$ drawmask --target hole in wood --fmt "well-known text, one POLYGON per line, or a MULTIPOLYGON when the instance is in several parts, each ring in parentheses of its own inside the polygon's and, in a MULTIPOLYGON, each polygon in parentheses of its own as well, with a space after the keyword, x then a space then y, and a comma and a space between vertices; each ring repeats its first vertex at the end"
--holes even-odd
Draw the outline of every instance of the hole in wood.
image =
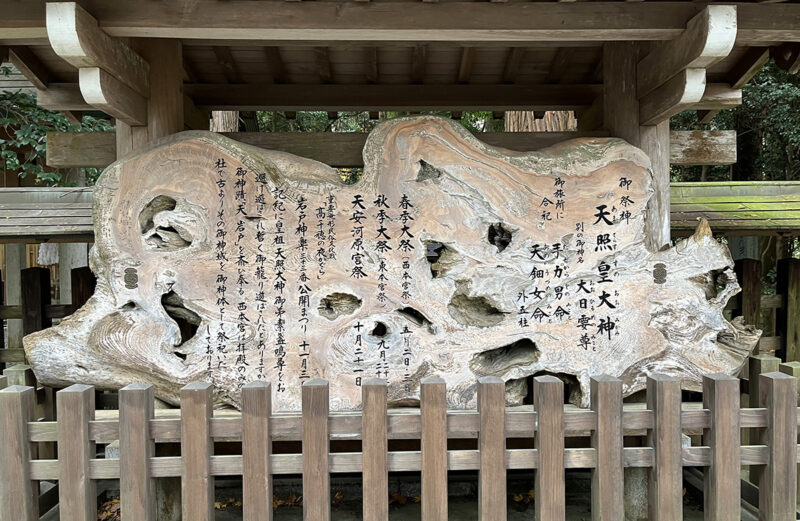
POLYGON ((336 292, 328 295, 322 298, 318 307, 319 314, 332 321, 337 319, 342 316, 351 314, 357 310, 362 304, 362 300, 355 296, 350 294, 336 292))
POLYGON ((176 205, 175 199, 165 195, 159 195, 150 201, 142 210, 139 215, 139 220, 140 232, 144 234, 153 229, 154 225, 153 217, 161 211, 171 211, 175 209, 176 205))
POLYGON ((416 181, 421 182, 427 180, 434 180, 438 179, 442 176, 443 172, 439 169, 430 164, 423 160, 419 160, 419 169, 416 181))
POLYGON ((484 296, 471 297, 461 293, 455 293, 448 304, 448 311, 452 318, 460 324, 467 326, 486 327, 491 327, 500 324, 505 318, 506 313, 503 312, 496 307, 484 296))
POLYGON ((388 333, 388 327, 382 322, 376 322, 374 327, 370 334, 375 337, 380 338, 385 337, 388 333))
MULTIPOLYGON (((165 311, 170 318, 175 321, 180 330, 181 341, 178 346, 182 345, 192 339, 195 335, 201 323, 201 319, 198 314, 186 308, 183 299, 172 290, 162 296, 161 301, 165 311)), ((183 360, 185 360, 185 355, 183 355, 183 360)))
POLYGON ((419 326, 427 325, 431 325, 432 323, 425 315, 416 309, 412 307, 408 306, 397 310, 397 312, 414 323, 419 326))
POLYGON ((494 223, 489 226, 488 233, 488 242, 497 247, 499 253, 503 251, 510 245, 512 239, 512 232, 501 223, 494 223))

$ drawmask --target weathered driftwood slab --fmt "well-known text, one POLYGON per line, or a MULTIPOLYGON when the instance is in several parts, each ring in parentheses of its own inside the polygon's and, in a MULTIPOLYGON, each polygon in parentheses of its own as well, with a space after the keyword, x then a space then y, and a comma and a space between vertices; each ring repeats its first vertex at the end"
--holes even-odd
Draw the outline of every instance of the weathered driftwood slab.
POLYGON ((642 389, 647 374, 664 373, 682 377, 685 388, 699 389, 701 372, 737 372, 757 340, 759 332, 725 320, 721 309, 738 289, 728 252, 702 223, 695 235, 667 251, 649 252, 643 244, 643 231, 651 185, 648 157, 619 139, 580 139, 524 155, 489 147, 449 120, 426 117, 385 122, 370 135, 364 151, 364 177, 354 185, 345 186, 334 168, 284 153, 251 148, 212 133, 185 132, 142 154, 109 166, 95 189, 95 243, 91 265, 98 277, 97 293, 82 309, 56 327, 25 337, 26 353, 40 380, 47 384, 87 383, 114 389, 140 380, 154 383, 158 397, 177 403, 181 385, 209 378, 217 389, 216 403, 238 405, 241 384, 257 378, 272 381, 277 409, 299 409, 301 379, 329 378, 334 409, 359 407, 361 379, 378 376, 390 380, 390 402, 414 404, 422 377, 438 374, 447 380, 450 406, 473 406, 476 376, 495 375, 507 381, 508 400, 520 401, 526 393, 526 376, 542 372, 574 376, 576 401, 587 401, 590 375, 605 373, 624 379, 626 394, 642 389))

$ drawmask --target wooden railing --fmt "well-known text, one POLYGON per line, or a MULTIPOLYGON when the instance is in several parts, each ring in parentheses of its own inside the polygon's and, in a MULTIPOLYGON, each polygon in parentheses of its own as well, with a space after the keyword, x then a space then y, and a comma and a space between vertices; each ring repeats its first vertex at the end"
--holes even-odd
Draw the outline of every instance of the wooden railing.
POLYGON ((155 412, 152 385, 132 384, 119 391, 119 411, 96 411, 94 388, 76 384, 57 393, 57 421, 37 421, 34 387, 13 385, 0 391, 0 520, 31 521, 38 519, 38 482, 57 479, 61 520, 96 520, 96 481, 119 478, 121 514, 125 521, 155 521, 154 478, 181 477, 184 520, 212 520, 215 476, 242 476, 244 520, 270 520, 273 511, 271 485, 275 476, 302 473, 304 519, 330 520, 330 474, 362 473, 365 519, 388 519, 388 472, 421 471, 422 518, 428 521, 447 520, 447 471, 470 470, 479 471, 479 507, 482 520, 504 520, 506 515, 506 472, 515 469, 535 471, 536 520, 563 520, 565 515, 565 469, 591 469, 592 519, 623 519, 623 469, 636 466, 650 469, 649 519, 682 519, 683 469, 694 467, 705 471, 705 519, 740 519, 740 466, 752 466, 759 484, 758 506, 762 520, 795 519, 798 417, 796 378, 777 372, 758 375, 759 408, 740 408, 740 382, 734 377, 714 374, 703 379, 703 404, 681 404, 680 380, 655 375, 647 380, 647 404, 623 405, 621 380, 603 376, 592 379, 591 407, 587 410, 564 404, 563 382, 551 375, 534 378, 534 407, 506 408, 504 382, 491 376, 478 381, 478 410, 447 411, 444 380, 432 377, 422 381, 420 409, 387 410, 387 386, 383 380, 369 380, 362 385, 363 412, 330 413, 328 382, 321 380, 306 381, 302 388, 302 413, 272 413, 270 383, 252 382, 242 389, 242 412, 212 411, 212 385, 196 382, 181 389, 181 409, 155 412), (273 441, 302 441, 302 453, 271 454, 273 441), (96 445, 119 441, 119 459, 97 458, 96 445), (330 452, 331 440, 360 440, 360 451, 330 452), (241 442, 241 454, 214 455, 214 442, 241 442), (180 456, 156 457, 155 444, 181 443, 180 456), (421 440, 421 450, 391 450, 389 440, 421 440), (477 439, 477 449, 448 448, 448 438, 477 439), (43 460, 36 449, 56 442, 59 454, 43 460), (682 433, 702 434, 702 444, 682 446, 682 433), (644 446, 624 446, 624 435, 647 436, 644 446), (586 437, 585 448, 564 448, 567 437, 586 437), (750 444, 741 445, 742 428, 758 429, 750 444))

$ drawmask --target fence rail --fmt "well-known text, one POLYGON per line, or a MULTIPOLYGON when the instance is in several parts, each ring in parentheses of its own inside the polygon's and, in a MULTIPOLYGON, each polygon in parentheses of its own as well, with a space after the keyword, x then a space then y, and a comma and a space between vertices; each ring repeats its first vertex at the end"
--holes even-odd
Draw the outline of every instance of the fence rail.
POLYGON ((777 372, 758 375, 759 408, 740 408, 739 379, 714 374, 703 379, 704 403, 681 403, 680 380, 656 376, 647 379, 647 404, 622 406, 622 381, 605 376, 592 379, 592 406, 585 410, 563 403, 563 382, 552 376, 534 378, 534 407, 506 408, 504 382, 491 376, 478 381, 478 410, 447 411, 444 381, 434 378, 422 381, 420 409, 387 409, 385 381, 369 380, 362 386, 364 411, 330 413, 327 381, 309 380, 302 387, 302 413, 272 413, 270 383, 255 382, 243 387, 242 412, 212 410, 212 385, 194 382, 181 390, 181 410, 155 411, 152 385, 130 384, 119 392, 119 411, 95 411, 94 388, 76 384, 57 393, 58 421, 37 421, 34 388, 14 385, 0 392, 0 520, 38 520, 38 481, 58 480, 61 520, 96 520, 96 480, 120 479, 121 517, 127 521, 154 521, 154 478, 181 477, 184 519, 212 520, 215 476, 242 476, 244 520, 271 520, 271 486, 274 475, 302 474, 306 519, 330 520, 330 474, 363 473, 364 519, 386 519, 388 510, 388 472, 421 471, 423 520, 447 519, 447 471, 478 470, 481 520, 504 520, 506 515, 506 471, 519 469, 535 471, 536 520, 564 520, 565 503, 564 469, 580 468, 592 471, 592 519, 623 519, 623 468, 633 467, 650 469, 650 519, 682 519, 683 467, 696 467, 706 472, 705 519, 740 519, 740 466, 753 465, 760 484, 758 504, 762 519, 795 519, 798 420, 797 379, 777 372), (303 453, 271 454, 271 441, 301 440, 303 453), (95 445, 120 440, 120 459, 97 458, 95 445), (155 457, 156 443, 181 443, 181 456, 155 457), (360 440, 360 451, 330 452, 331 440, 360 440), (214 455, 214 442, 241 442, 241 454, 214 455), (421 440, 420 450, 390 450, 389 440, 421 440), (448 449, 449 438, 476 438, 476 449, 448 449), (56 441, 58 459, 42 459, 36 448, 56 441), (702 445, 682 447, 682 433, 702 434, 702 445), (644 447, 624 447, 624 436, 647 435, 644 447), (585 449, 564 447, 567 437, 588 437, 585 449), (751 444, 740 445, 741 428, 759 429, 751 444), (508 448, 508 440, 532 440, 525 448, 508 448))

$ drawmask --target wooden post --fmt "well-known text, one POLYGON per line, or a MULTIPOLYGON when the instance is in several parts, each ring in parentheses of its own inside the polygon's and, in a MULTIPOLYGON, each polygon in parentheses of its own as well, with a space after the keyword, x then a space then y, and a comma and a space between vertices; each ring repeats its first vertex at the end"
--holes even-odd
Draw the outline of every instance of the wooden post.
POLYGON ((721 374, 703 376, 703 406, 711 411, 711 427, 704 430, 704 443, 711 448, 711 465, 705 470, 704 483, 704 509, 707 519, 722 521, 738 521, 740 517, 740 449, 739 382, 737 378, 721 374))
POLYGON ((506 445, 505 422, 505 382, 499 378, 491 376, 487 376, 478 379, 477 405, 480 417, 479 447, 480 455, 479 492, 479 521, 504 521, 506 517, 507 502, 506 485, 506 445))
POLYGON ((640 43, 632 42, 606 42, 603 48, 603 92, 604 108, 603 112, 604 126, 614 136, 619 137, 642 149, 651 159, 653 174, 653 195, 648 205, 645 230, 646 244, 651 250, 658 251, 670 242, 669 190, 669 125, 667 121, 651 126, 640 126, 639 101, 637 90, 637 67, 641 53, 640 43))
POLYGON ((388 447, 387 384, 385 380, 374 378, 362 382, 362 426, 363 488, 363 521, 386 521, 388 517, 388 447))
POLYGON ((8 379, 8 385, 11 386, 15 385, 20 386, 29 386, 35 389, 36 383, 34 374, 30 366, 26 365, 18 364, 5 369, 3 373, 8 379))
POLYGON ((39 487, 30 477, 30 460, 36 458, 36 446, 29 441, 28 432, 28 423, 33 421, 34 401, 34 389, 30 387, 12 386, 0 391, 0 454, 0 519, 12 521, 39 521, 38 497, 39 487))
POLYGON ((738 306, 732 311, 732 316, 743 316, 746 324, 756 325, 760 325, 760 309, 762 288, 761 277, 761 261, 753 259, 740 259, 735 262, 734 268, 739 283, 742 288, 742 292, 738 297, 738 306))
POLYGON ((779 259, 777 270, 777 292, 782 295, 782 307, 776 311, 776 329, 779 335, 783 337, 786 352, 785 361, 800 361, 800 259, 779 259))
POLYGON ((21 275, 22 292, 21 299, 23 318, 23 331, 25 335, 45 329, 52 326, 52 320, 49 315, 48 307, 51 302, 50 287, 50 272, 47 268, 35 267, 22 270, 21 275))
POLYGON ((619 520, 624 519, 624 477, 622 403, 622 380, 604 375, 600 375, 591 378, 591 409, 595 412, 597 419, 597 427, 592 431, 591 444, 597 455, 597 463, 592 472, 592 521, 619 520))
POLYGON ((8 387, 8 379, 7 377, 3 375, 4 376, 0 376, 0 390, 4 389, 8 387))
POLYGON ((272 521, 273 502, 271 467, 272 440, 271 433, 272 395, 270 383, 257 381, 246 384, 242 390, 242 445, 243 467, 243 521, 272 521))
MULTIPOLYGON (((21 275, 22 270, 27 267, 26 245, 21 243, 5 244, 6 276, 5 274, 6 305, 16 305, 21 304, 21 294, 22 290, 21 275)), ((7 321, 8 331, 8 348, 22 348, 22 338, 24 334, 21 320, 17 319, 10 319, 7 321)))
POLYGON ((96 278, 88 266, 73 268, 70 273, 71 279, 71 305, 74 312, 86 303, 90 297, 94 294, 96 283, 96 278))
POLYGON ((540 521, 559 520, 565 518, 565 489, 563 403, 564 398, 563 383, 559 378, 548 376, 534 377, 534 404, 538 424, 534 441, 538 456, 538 464, 535 481, 535 520, 540 521))
MULTIPOLYGON (((774 356, 766 354, 758 354, 748 358, 748 376, 749 406, 755 408, 761 407, 760 392, 760 382, 759 375, 778 371, 780 359, 774 356)), ((759 436, 758 429, 747 429, 743 437, 745 444, 749 444, 751 440, 756 440, 759 436)), ((751 466, 748 473, 750 480, 753 484, 758 485, 759 481, 759 471, 757 467, 751 466)))
MULTIPOLYGON (((798 394, 800 396, 800 361, 789 362, 780 364, 779 371, 784 374, 794 377, 796 379, 798 394)), ((797 486, 796 501, 798 506, 800 506, 800 478, 797 481, 797 486)), ((798 475, 800 475, 800 465, 798 465, 798 475)), ((800 406, 800 398, 798 400, 800 406)), ((799 437, 798 441, 800 441, 799 437)))
POLYGON ((97 503, 96 482, 90 478, 89 460, 96 458, 95 442, 90 439, 89 430, 89 422, 95 420, 95 402, 94 387, 77 384, 57 392, 58 421, 57 425, 59 470, 59 509, 61 521, 97 521, 97 503))
POLYGON ((766 465, 760 467, 759 506, 760 519, 767 521, 786 521, 795 519, 797 475, 797 382, 789 375, 774 372, 760 375, 761 406, 767 408, 767 426, 763 431, 760 442, 767 446, 769 452, 766 465))
MULTIPOLYGON (((0 317, 0 349, 4 349, 6 345, 5 338, 5 329, 4 320, 0 317)), ((4 271, 0 270, 0 307, 4 306, 4 299, 5 291, 3 279, 3 272, 4 271)), ((0 374, 5 367, 5 363, 0 362, 0 374)))
POLYGON ((182 472, 182 519, 201 521, 214 521, 214 479, 210 471, 210 458, 213 452, 213 442, 210 431, 210 421, 213 413, 212 398, 212 384, 205 382, 193 382, 183 387, 180 392, 181 406, 181 459, 183 467, 182 472))
POLYGON ((156 521, 156 502, 155 481, 152 477, 150 466, 150 459, 154 454, 154 441, 150 435, 150 422, 154 415, 154 401, 153 386, 149 384, 130 384, 119 391, 120 486, 120 510, 121 518, 127 521, 156 521))
POLYGON ((448 521, 447 451, 446 386, 444 379, 437 377, 427 377, 422 380, 420 393, 421 399, 420 403, 422 431, 421 436, 421 456, 422 460, 421 481, 422 521, 448 521))
POLYGON ((302 418, 303 432, 302 436, 303 462, 303 521, 330 521, 329 431, 328 421, 329 407, 329 386, 327 380, 313 379, 303 383, 302 390, 302 418))
POLYGON ((681 398, 680 381, 676 378, 659 375, 653 375, 647 377, 647 405, 649 410, 653 411, 654 424, 647 436, 647 444, 654 449, 654 467, 650 469, 649 484, 649 519, 656 521, 680 521, 682 517, 682 457, 681 434, 681 398))

